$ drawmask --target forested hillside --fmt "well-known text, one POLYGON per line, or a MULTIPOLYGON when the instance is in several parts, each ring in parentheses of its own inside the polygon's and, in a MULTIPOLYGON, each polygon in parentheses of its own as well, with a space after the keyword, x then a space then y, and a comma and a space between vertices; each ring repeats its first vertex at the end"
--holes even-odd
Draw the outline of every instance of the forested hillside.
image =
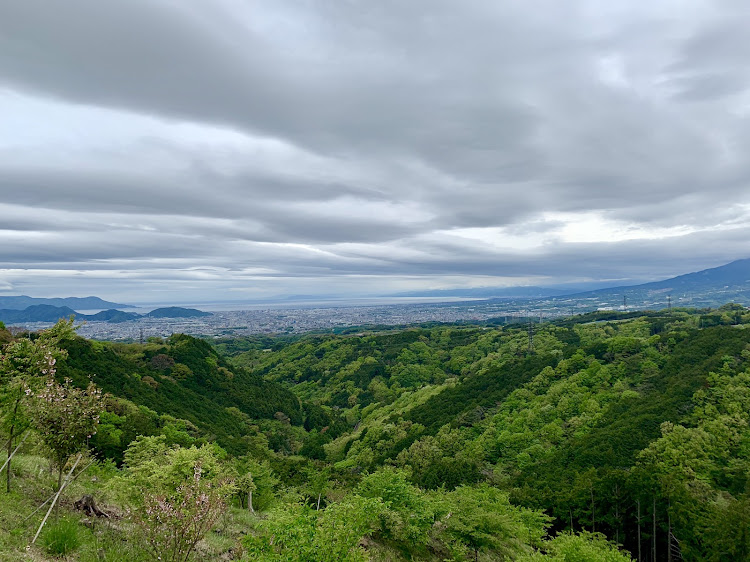
MULTIPOLYGON (((282 420, 298 426, 302 423, 302 411, 296 396, 276 383, 266 381, 258 375, 238 366, 232 366, 205 341, 177 333, 166 340, 155 338, 144 344, 117 344, 74 338, 64 342, 68 357, 58 370, 58 378, 70 377, 78 386, 84 386, 90 379, 106 392, 181 421, 176 424, 184 431, 186 427, 194 426, 193 435, 206 435, 233 454, 245 454, 251 446, 247 434, 258 430, 258 423, 273 437, 281 433, 282 420)), ((118 432, 129 421, 105 414, 104 421, 112 424, 118 432)), ((130 441, 123 439, 118 444, 123 450, 130 441)), ((131 436, 134 430, 129 428, 126 432, 131 436)))
MULTIPOLYGON (((18 430, 7 436, 13 403, 29 410, 27 426, 39 427, 22 449, 27 455, 44 454, 44 430, 34 422, 32 360, 34 348, 62 350, 54 371, 59 385, 67 377, 80 389, 92 381, 105 392, 95 434, 87 442, 104 481, 92 491, 106 505, 127 507, 136 532, 130 538, 132 560, 155 550, 149 531, 170 529, 168 517, 144 520, 140 514, 168 508, 169 513, 187 513, 191 493, 217 494, 211 508, 189 514, 195 520, 211 522, 182 559, 228 557, 263 560, 627 560, 750 560, 750 328, 750 312, 734 304, 715 310, 679 310, 643 313, 596 313, 546 324, 420 327, 339 335, 267 336, 209 342, 181 335, 142 344, 113 344, 83 340, 58 327, 59 335, 33 335, 20 343, 5 333, 3 414, 8 445, 20 442, 18 430), (205 476, 207 489, 189 486, 192 471, 205 476), (28 388, 28 399, 12 389, 28 388), (220 511, 225 519, 210 519, 220 511)), ((21 549, 25 531, 4 520, 16 534, 0 535, 0 545, 21 549)), ((117 541, 121 530, 108 527, 109 539, 117 541)), ((13 470, 23 479, 23 464, 13 470)))
POLYGON ((660 559, 670 548, 686 559, 741 559, 748 556, 750 513, 748 478, 750 474, 749 389, 750 331, 743 329, 750 316, 744 308, 729 304, 716 311, 674 311, 670 313, 598 313, 555 324, 535 325, 531 352, 527 325, 501 328, 442 327, 357 336, 308 336, 277 351, 252 350, 236 354, 235 361, 289 387, 305 404, 309 434, 301 450, 309 456, 325 459, 339 469, 368 472, 386 464, 406 470, 412 483, 431 490, 488 481, 508 492, 514 502, 553 515, 553 529, 601 531, 637 555, 640 541, 641 559, 660 559), (351 428, 342 431, 341 419, 351 428))

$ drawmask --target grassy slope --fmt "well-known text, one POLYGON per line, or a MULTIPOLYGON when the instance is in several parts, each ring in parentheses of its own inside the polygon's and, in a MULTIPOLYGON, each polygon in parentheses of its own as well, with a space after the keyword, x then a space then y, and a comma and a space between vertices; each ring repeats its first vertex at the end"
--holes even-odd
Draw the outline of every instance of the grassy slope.
MULTIPOLYGON (((59 515, 61 519, 72 522, 75 534, 81 544, 65 560, 84 562, 151 562, 153 557, 138 540, 137 531, 119 516, 124 511, 112 501, 107 489, 107 483, 116 471, 106 465, 93 464, 61 494, 59 515), (113 515, 112 519, 97 519, 92 529, 86 522, 90 520, 74 509, 73 503, 84 494, 93 494, 100 508, 113 515)), ((0 490, 0 561, 14 562, 22 560, 46 561, 61 560, 45 552, 45 536, 56 524, 52 514, 34 547, 30 544, 50 504, 33 513, 51 495, 55 481, 49 472, 47 459, 31 454, 19 454, 14 457, 13 484, 10 495, 0 490)), ((211 533, 200 544, 195 560, 202 562, 214 561, 237 549, 239 540, 258 520, 245 510, 230 508, 211 533)), ((0 463, 4 462, 5 456, 0 454, 0 463)))

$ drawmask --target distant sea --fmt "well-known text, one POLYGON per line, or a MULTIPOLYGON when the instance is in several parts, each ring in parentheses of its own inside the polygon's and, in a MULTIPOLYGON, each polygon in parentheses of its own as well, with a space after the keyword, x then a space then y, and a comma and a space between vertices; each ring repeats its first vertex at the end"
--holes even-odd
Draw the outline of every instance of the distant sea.
MULTIPOLYGON (((192 308, 207 312, 280 309, 328 308, 345 307, 365 307, 399 305, 452 303, 478 301, 487 299, 459 297, 371 297, 367 298, 304 300, 269 301, 259 302, 240 302, 176 303, 133 303, 138 308, 120 308, 126 312, 135 312, 141 314, 145 314, 157 308, 174 307, 192 308)), ((82 314, 94 314, 104 309, 93 309, 91 310, 78 310, 82 314)))

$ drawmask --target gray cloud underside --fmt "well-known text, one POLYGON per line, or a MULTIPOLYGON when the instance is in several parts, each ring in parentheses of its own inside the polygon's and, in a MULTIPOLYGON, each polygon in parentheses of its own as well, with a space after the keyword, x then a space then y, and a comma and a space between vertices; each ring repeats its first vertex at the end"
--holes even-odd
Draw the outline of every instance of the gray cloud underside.
POLYGON ((653 4, 539 1, 530 3, 420 1, 410 2, 232 2, 70 0, 54 10, 43 0, 25 0, 0 7, 0 93, 14 104, 4 117, 29 126, 0 130, 0 254, 4 269, 130 273, 144 282, 205 281, 207 288, 274 278, 332 278, 336 276, 559 278, 657 278, 747 256, 750 204, 750 58, 749 12, 745 1, 663 2, 653 4), (590 240, 565 239, 564 224, 591 215, 654 232, 652 237, 611 239, 592 231, 590 240), (489 239, 462 236, 462 230, 484 228, 531 241, 515 249, 489 239), (25 103, 58 108, 46 115, 20 115, 25 103))

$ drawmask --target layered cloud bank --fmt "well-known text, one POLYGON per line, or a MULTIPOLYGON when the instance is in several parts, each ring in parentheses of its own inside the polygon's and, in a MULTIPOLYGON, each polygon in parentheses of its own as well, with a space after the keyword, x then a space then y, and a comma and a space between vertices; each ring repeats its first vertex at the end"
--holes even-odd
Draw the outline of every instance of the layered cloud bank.
POLYGON ((287 293, 363 294, 439 287, 558 282, 592 279, 655 279, 746 257, 750 228, 750 67, 748 63, 750 11, 745 2, 569 2, 417 2, 127 1, 70 0, 61 8, 39 0, 25 0, 2 7, 0 31, 0 288, 4 293, 97 294, 122 300, 199 300, 264 297, 287 293))

